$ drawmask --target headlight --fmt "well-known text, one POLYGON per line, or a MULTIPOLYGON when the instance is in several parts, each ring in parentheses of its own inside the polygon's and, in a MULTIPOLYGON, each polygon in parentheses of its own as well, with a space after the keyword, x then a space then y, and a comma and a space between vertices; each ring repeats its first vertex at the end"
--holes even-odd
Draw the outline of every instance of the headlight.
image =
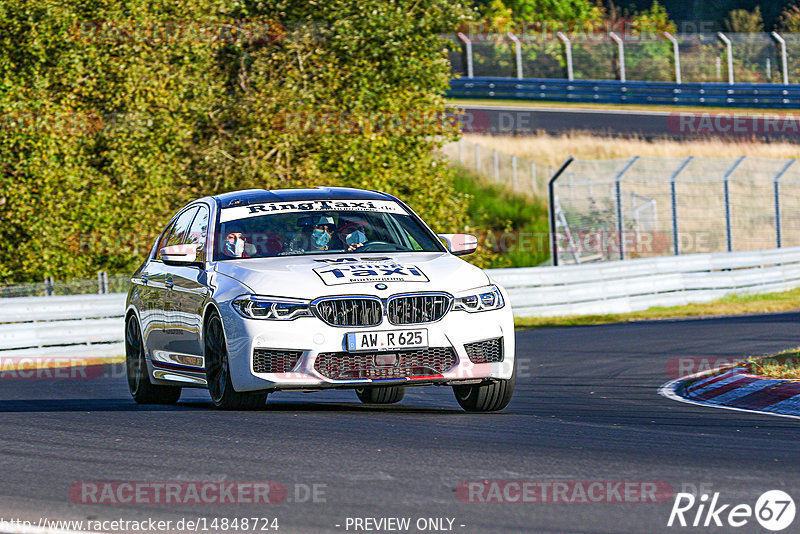
POLYGON ((465 296, 459 297, 455 299, 454 310, 461 310, 469 312, 476 312, 500 309, 504 306, 504 301, 500 291, 496 286, 492 285, 485 288, 478 289, 465 296))
POLYGON ((300 300, 279 298, 265 297, 253 295, 236 298, 232 303, 233 308, 241 315, 246 318, 256 319, 279 320, 291 320, 301 317, 312 315, 309 306, 309 302, 300 300))

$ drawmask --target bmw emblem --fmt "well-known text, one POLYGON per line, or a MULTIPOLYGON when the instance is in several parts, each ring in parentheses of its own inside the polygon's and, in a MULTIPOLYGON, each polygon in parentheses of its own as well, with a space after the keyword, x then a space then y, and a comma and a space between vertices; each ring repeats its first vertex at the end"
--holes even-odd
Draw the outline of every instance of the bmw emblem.
POLYGON ((385 284, 383 283, 379 283, 375 285, 375 288, 379 290, 383 290, 387 289, 388 286, 385 284))

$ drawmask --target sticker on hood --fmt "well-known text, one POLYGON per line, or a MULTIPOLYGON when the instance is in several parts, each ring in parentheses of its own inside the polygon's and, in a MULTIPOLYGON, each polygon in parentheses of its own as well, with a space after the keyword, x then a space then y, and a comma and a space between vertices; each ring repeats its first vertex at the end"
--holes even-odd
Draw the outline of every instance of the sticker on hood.
POLYGON ((415 265, 403 265, 391 262, 389 263, 364 263, 317 267, 312 270, 322 279, 323 283, 329 286, 336 285, 358 283, 387 282, 429 282, 428 278, 421 269, 415 265))

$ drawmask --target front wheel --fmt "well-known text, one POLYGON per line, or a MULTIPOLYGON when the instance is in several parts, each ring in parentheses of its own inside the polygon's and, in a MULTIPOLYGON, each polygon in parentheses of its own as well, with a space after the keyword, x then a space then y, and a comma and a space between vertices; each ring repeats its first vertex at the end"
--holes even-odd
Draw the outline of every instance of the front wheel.
POLYGON ((510 379, 481 384, 467 385, 456 385, 452 387, 456 398, 460 406, 465 410, 471 412, 482 412, 499 411, 506 407, 509 403, 512 397, 515 384, 515 369, 510 379))
POLYGON ((140 327, 136 316, 132 314, 127 319, 125 333, 126 371, 128 386, 131 394, 137 404, 165 404, 169 405, 177 403, 181 393, 181 387, 157 385, 151 383, 147 369, 144 345, 140 327))
POLYGON ((385 386, 380 387, 356 388, 356 394, 361 402, 367 404, 391 404, 399 402, 403 399, 405 392, 405 388, 401 386, 385 386))
POLYGON ((212 401, 217 408, 225 410, 253 410, 263 407, 266 401, 267 393, 263 392, 236 392, 232 385, 227 348, 220 316, 216 312, 208 319, 205 331, 205 368, 209 390, 212 401))

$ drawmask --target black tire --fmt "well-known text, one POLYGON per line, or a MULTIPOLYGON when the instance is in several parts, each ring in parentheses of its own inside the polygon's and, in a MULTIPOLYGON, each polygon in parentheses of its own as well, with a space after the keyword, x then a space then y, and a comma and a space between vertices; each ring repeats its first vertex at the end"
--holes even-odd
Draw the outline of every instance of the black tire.
POLYGON ((131 314, 126 321, 125 338, 126 360, 126 372, 129 390, 136 403, 147 405, 158 404, 171 405, 177 403, 181 393, 181 387, 175 386, 154 385, 150 380, 145 357, 145 353, 140 326, 135 315, 131 314))
POLYGON ((228 353, 221 318, 216 312, 212 312, 206 323, 204 339, 205 368, 209 391, 211 395, 212 401, 217 408, 225 410, 255 410, 264 407, 267 396, 267 392, 236 392, 232 385, 229 369, 228 353))
POLYGON ((472 412, 485 412, 498 411, 504 409, 509 403, 512 397, 515 384, 515 378, 516 372, 515 368, 510 379, 481 384, 467 385, 457 385, 452 387, 456 398, 459 404, 465 411, 472 412))
POLYGON ((356 394, 361 402, 367 404, 391 404, 396 403, 402 400, 405 393, 405 387, 399 386, 385 386, 379 387, 356 388, 356 394))

